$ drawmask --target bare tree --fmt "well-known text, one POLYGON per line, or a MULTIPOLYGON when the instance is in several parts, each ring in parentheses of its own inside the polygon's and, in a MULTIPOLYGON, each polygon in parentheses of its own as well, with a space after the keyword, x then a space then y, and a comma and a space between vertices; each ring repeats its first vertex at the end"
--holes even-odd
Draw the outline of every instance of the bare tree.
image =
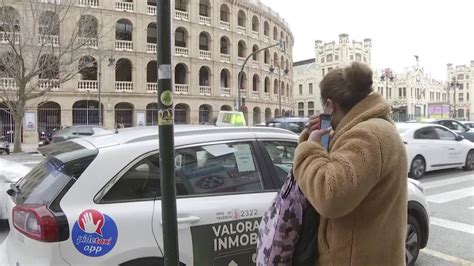
POLYGON ((98 20, 93 16, 87 14, 91 9, 77 7, 77 0, 1 0, 0 11, 0 101, 7 106, 14 120, 14 152, 21 152, 21 134, 26 105, 28 101, 42 97, 46 97, 51 91, 58 89, 60 85, 70 80, 83 70, 89 69, 94 66, 94 62, 89 62, 81 58, 88 53, 86 47, 97 46, 100 33, 98 20))

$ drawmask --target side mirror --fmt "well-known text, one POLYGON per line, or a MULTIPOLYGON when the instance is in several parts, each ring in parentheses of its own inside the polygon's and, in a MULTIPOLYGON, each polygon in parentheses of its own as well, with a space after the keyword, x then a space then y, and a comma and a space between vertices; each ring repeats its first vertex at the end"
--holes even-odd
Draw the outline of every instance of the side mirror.
POLYGON ((461 141, 465 138, 463 136, 459 135, 457 135, 455 139, 457 141, 461 141))

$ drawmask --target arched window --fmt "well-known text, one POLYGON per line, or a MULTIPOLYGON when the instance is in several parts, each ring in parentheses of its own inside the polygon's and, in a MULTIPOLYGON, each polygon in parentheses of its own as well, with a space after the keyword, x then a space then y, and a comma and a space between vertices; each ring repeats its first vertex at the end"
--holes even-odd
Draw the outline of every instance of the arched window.
POLYGON ((180 103, 175 106, 175 123, 178 124, 188 124, 189 122, 189 115, 190 109, 188 105, 183 103, 180 103))
POLYGON ((232 111, 232 107, 228 105, 224 105, 222 106, 221 106, 220 110, 223 111, 232 111))
POLYGON ((223 36, 220 41, 220 53, 223 54, 229 55, 230 53, 230 42, 228 38, 229 37, 223 36))
POLYGON ((184 28, 180 27, 176 29, 175 34, 175 46, 180 47, 187 47, 187 32, 184 28))
POLYGON ((254 107, 253 112, 253 123, 254 125, 257 124, 261 123, 261 111, 259 107, 254 107))
MULTIPOLYGON (((53 134, 54 129, 59 130, 61 126, 61 107, 58 103, 49 101, 50 102, 43 102, 37 105, 38 121, 38 132, 44 132, 47 134, 53 134)), ((1 135, 1 130, 0 133, 1 135)))
POLYGON ((257 16, 253 16, 252 21, 252 31, 257 32, 259 32, 259 21, 257 16))
POLYGON ((51 11, 46 11, 41 14, 41 15, 39 19, 39 34, 49 36, 47 35, 59 36, 60 32, 60 23, 58 15, 51 11))
POLYGON ((156 84, 158 80, 157 77, 157 61, 153 60, 147 64, 147 83, 154 83, 156 84))
POLYGON ((119 128, 124 128, 133 127, 133 112, 134 108, 133 104, 126 102, 122 102, 115 105, 115 125, 119 128))
POLYGON ((273 31, 273 38, 276 42, 278 39, 278 30, 276 26, 274 26, 273 31))
POLYGON ((133 25, 129 20, 125 19, 121 19, 117 21, 116 26, 116 40, 128 41, 132 41, 133 29, 133 25))
POLYGON ((266 93, 270 93, 270 87, 271 85, 270 78, 268 77, 265 78, 264 91, 266 93))
POLYGON ((333 55, 332 54, 328 54, 326 57, 326 61, 328 62, 332 62, 333 60, 333 55))
POLYGON ((257 92, 259 91, 260 83, 260 79, 258 75, 259 74, 255 74, 253 77, 253 91, 257 92))
POLYGON ((122 58, 117 61, 115 71, 115 80, 121 82, 132 82, 132 63, 129 59, 123 58, 122 58))
POLYGON ((220 87, 223 88, 229 88, 231 87, 230 82, 230 73, 228 69, 224 69, 221 71, 220 78, 220 87))
POLYGON ((212 106, 206 104, 199 106, 199 123, 202 124, 211 124, 213 119, 212 114, 212 106))
POLYGON ((149 126, 154 126, 158 124, 158 104, 156 103, 151 103, 146 106, 146 125, 149 126))
POLYGON ((270 108, 266 108, 265 111, 265 120, 266 122, 270 120, 272 117, 272 112, 270 108))
POLYGON ((187 73, 187 66, 184 64, 180 63, 176 65, 175 70, 175 84, 188 84, 187 73))
POLYGON ((269 37, 270 35, 270 27, 268 22, 266 20, 264 23, 264 35, 269 37))
MULTIPOLYGON (((72 109, 72 121, 73 125, 99 125, 99 102, 94 100, 81 100, 74 103, 72 109)), ((101 117, 103 117, 103 112, 104 108, 101 106, 102 113, 101 117)))
POLYGON ((298 116, 303 117, 304 117, 304 102, 299 102, 298 105, 298 116))
POLYGON ((200 68, 199 73, 199 85, 202 86, 210 86, 210 72, 208 67, 204 66, 200 68))
POLYGON ((201 32, 199 36, 199 48, 200 50, 209 51, 210 47, 210 43, 209 45, 210 39, 209 34, 205 32, 201 32))
POLYGON ((96 60, 94 57, 90 56, 83 56, 79 61, 79 67, 80 79, 83 80, 93 80, 93 81, 97 80, 97 76, 98 68, 97 70, 98 65, 96 60))
POLYGON ((226 22, 230 22, 230 17, 229 12, 230 14, 230 10, 227 4, 222 4, 220 8, 220 20, 226 22))
POLYGON ((20 32, 20 21, 19 23, 20 16, 19 12, 14 8, 9 6, 3 6, 5 7, 0 7, 0 32, 5 32, 9 33, 14 32, 20 32))
POLYGON ((244 11, 243 10, 239 10, 238 15, 238 26, 245 27, 246 27, 246 15, 244 11))
POLYGON ((311 101, 309 102, 308 103, 308 116, 310 116, 314 115, 314 103, 315 102, 311 101))
POLYGON ((278 81, 276 78, 274 81, 274 94, 277 95, 278 95, 278 81))
POLYGON ((156 23, 152 22, 153 23, 149 23, 147 29, 147 43, 152 44, 156 44, 157 42, 157 28, 156 23))
POLYGON ((209 0, 200 0, 199 3, 199 15, 202 16, 206 17, 210 17, 210 5, 209 0))
POLYGON ((279 66, 279 62, 278 55, 275 51, 273 58, 273 65, 275 66, 279 66))
POLYGON ((180 11, 187 12, 188 6, 188 0, 175 0, 175 9, 180 11))
POLYGON ((97 38, 98 34, 98 22, 97 18, 91 15, 82 15, 79 21, 79 36, 83 38, 97 38))
POLYGON ((245 58, 247 56, 247 52, 246 43, 242 40, 238 42, 238 57, 245 58))
POLYGON ((40 69, 39 78, 42 79, 59 79, 59 62, 56 56, 52 55, 45 54, 40 57, 39 64, 39 71, 40 69))
POLYGON ((270 64, 270 59, 271 61, 270 56, 270 51, 267 49, 265 49, 264 54, 264 63, 266 64, 270 64))
POLYGON ((246 90, 247 88, 247 82, 248 84, 247 76, 245 72, 242 72, 241 77, 241 88, 242 90, 246 90))
POLYGON ((254 61, 258 61, 259 59, 258 53, 254 53, 255 52, 259 50, 259 49, 258 45, 254 45, 252 49, 252 52, 255 54, 253 54, 252 58, 254 61))

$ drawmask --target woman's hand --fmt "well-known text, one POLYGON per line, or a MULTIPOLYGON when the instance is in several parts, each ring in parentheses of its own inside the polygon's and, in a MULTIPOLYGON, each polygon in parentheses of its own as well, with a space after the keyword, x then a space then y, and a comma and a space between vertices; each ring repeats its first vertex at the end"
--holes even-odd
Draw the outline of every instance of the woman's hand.
POLYGON ((325 128, 327 129, 318 129, 314 130, 311 132, 309 137, 308 140, 311 141, 319 143, 321 143, 321 140, 324 135, 329 134, 330 134, 331 130, 330 128, 325 128))

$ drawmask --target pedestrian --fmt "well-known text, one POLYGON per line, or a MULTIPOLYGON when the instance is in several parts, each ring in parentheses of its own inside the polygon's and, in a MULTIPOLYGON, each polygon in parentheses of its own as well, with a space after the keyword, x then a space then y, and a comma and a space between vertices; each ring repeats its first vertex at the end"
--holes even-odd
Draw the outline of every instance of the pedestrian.
POLYGON ((332 129, 319 129, 319 117, 312 116, 307 127, 300 136, 299 143, 295 153, 294 166, 294 175, 305 196, 320 215, 320 223, 318 233, 318 260, 320 266, 331 265, 405 265, 405 241, 407 218, 407 162, 405 148, 393 122, 389 117, 390 106, 379 93, 372 91, 372 71, 365 64, 353 62, 349 67, 335 69, 327 74, 320 83, 321 97, 325 113, 330 115, 332 129), (327 151, 321 143, 322 137, 330 132, 330 143, 327 151))

